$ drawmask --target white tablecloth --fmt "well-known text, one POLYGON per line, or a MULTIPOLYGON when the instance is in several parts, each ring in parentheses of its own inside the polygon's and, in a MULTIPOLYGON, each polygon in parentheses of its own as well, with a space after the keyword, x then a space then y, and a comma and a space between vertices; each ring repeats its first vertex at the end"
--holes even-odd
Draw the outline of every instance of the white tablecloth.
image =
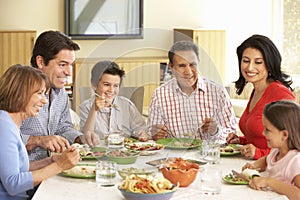
MULTIPOLYGON (((32 200, 97 200, 101 199, 108 200, 122 200, 124 199, 122 195, 118 190, 116 185, 113 187, 97 187, 95 180, 70 178, 57 175, 47 180, 43 181, 32 200)), ((273 199, 271 200, 287 199, 286 197, 271 191, 260 191, 254 190, 245 185, 233 185, 222 183, 222 190, 220 194, 216 195, 209 195, 201 194, 200 187, 199 173, 197 179, 189 186, 185 188, 179 188, 174 194, 171 200, 180 200, 184 199, 188 200, 209 199, 217 200, 219 199, 241 200, 273 199)), ((170 157, 182 157, 186 159, 195 159, 199 160, 200 156, 199 152, 196 150, 174 150, 164 149, 164 150, 154 155, 148 156, 140 156, 137 160, 135 164, 127 165, 123 165, 124 167, 150 165, 144 164, 148 161, 166 157, 167 155, 170 157)), ((231 172, 231 170, 241 171, 241 167, 248 161, 239 156, 234 156, 230 157, 221 157, 220 163, 213 165, 221 169, 223 176, 231 172)), ((157 175, 162 175, 159 171, 157 175)))

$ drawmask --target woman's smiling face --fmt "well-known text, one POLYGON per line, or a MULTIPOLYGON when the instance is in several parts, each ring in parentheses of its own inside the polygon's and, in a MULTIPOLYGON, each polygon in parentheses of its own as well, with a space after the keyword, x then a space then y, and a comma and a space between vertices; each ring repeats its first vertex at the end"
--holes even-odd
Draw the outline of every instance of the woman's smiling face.
POLYGON ((266 82, 268 77, 268 73, 262 53, 257 49, 253 48, 246 48, 243 53, 241 63, 241 70, 242 74, 248 83, 249 82, 255 84, 255 83, 266 82))

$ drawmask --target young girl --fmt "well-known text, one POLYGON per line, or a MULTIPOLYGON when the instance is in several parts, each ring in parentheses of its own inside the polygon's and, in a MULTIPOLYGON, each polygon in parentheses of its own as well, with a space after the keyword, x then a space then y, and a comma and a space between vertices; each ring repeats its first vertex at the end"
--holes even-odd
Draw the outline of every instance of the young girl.
POLYGON ((262 120, 264 127, 264 134, 271 150, 269 155, 261 158, 253 163, 248 163, 243 166, 243 170, 247 168, 254 169, 259 169, 268 173, 268 177, 256 177, 252 179, 249 184, 251 188, 259 190, 266 188, 270 188, 275 192, 286 195, 290 199, 300 199, 300 123, 299 125, 300 117, 300 106, 296 103, 292 101, 283 100, 267 104, 264 110, 262 120))

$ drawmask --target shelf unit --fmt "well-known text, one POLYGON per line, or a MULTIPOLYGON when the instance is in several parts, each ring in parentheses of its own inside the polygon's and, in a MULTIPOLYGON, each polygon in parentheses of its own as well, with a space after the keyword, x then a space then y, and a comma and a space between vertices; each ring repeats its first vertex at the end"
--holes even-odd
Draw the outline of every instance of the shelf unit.
POLYGON ((197 29, 179 29, 175 28, 173 34, 174 32, 174 42, 183 40, 187 40, 195 42, 199 46, 200 69, 200 73, 204 76, 222 84, 225 82, 226 68, 226 34, 225 30, 219 30, 197 29))

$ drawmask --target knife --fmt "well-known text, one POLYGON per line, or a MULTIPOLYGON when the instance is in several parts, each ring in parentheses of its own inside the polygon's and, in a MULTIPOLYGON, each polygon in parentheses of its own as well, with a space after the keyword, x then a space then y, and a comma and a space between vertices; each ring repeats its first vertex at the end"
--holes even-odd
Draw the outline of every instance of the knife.
POLYGON ((232 170, 232 172, 235 176, 244 180, 245 181, 250 182, 250 179, 241 173, 239 173, 234 170, 232 170))

